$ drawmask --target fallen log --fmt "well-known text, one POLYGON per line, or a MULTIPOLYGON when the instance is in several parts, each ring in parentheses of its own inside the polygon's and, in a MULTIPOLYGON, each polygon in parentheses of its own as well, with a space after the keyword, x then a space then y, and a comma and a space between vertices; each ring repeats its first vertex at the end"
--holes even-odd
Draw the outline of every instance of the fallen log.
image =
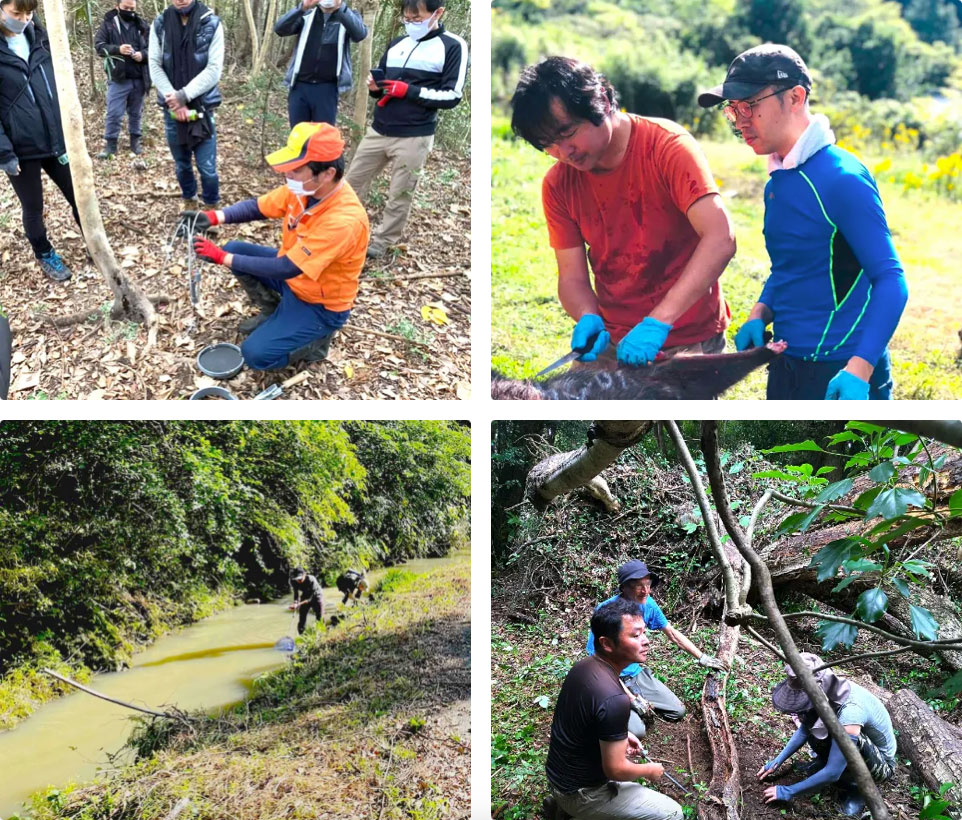
MULTIPOLYGON (((962 784, 962 731, 938 716, 919 696, 909 689, 901 689, 888 699, 887 706, 893 725, 897 732, 899 753, 910 760, 914 769, 932 792, 937 793, 941 785, 947 783, 962 784)), ((958 805, 962 801, 954 788, 946 797, 958 805)))

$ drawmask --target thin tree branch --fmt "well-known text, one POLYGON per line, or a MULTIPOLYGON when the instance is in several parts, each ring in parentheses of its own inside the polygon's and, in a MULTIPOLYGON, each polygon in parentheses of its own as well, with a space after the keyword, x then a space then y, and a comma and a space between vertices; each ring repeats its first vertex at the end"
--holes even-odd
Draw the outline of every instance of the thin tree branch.
POLYGON ((889 820, 890 816, 884 801, 861 755, 848 738, 824 692, 808 666, 803 660, 775 598, 770 572, 767 565, 749 544, 735 521, 727 499, 727 493, 719 459, 717 421, 702 421, 701 443, 709 480, 718 511, 733 542, 745 561, 751 565, 762 605, 788 662, 834 741, 842 752, 859 789, 866 800, 874 820, 889 820))
MULTIPOLYGON (((962 638, 957 638, 928 641, 921 641, 905 638, 886 631, 871 624, 837 615, 812 611, 801 611, 782 614, 783 619, 810 617, 847 624, 872 632, 890 641, 909 647, 944 650, 949 649, 962 649, 962 638)), ((751 617, 757 620, 768 621, 768 617, 752 612, 751 617)))
POLYGON ((865 517, 865 511, 850 506, 826 504, 824 505, 791 497, 776 490, 772 490, 772 495, 775 499, 787 504, 813 509, 817 507, 823 507, 828 510, 853 514, 861 518, 865 517))
POLYGON ((814 673, 836 666, 870 658, 888 656, 894 655, 910 651, 914 651, 912 647, 903 647, 898 649, 854 655, 845 657, 823 665, 813 670, 814 673))
POLYGON ((755 630, 751 626, 745 625, 746 631, 756 639, 760 643, 768 649, 774 654, 783 662, 787 663, 786 659, 782 653, 773 645, 765 639, 755 630))

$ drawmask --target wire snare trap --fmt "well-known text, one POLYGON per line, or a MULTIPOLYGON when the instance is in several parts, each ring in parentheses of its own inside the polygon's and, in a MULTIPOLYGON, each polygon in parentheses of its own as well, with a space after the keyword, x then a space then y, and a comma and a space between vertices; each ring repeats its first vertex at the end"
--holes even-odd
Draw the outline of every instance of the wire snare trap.
POLYGON ((180 216, 164 247, 165 253, 165 269, 176 250, 178 240, 185 239, 187 248, 185 266, 187 275, 189 294, 191 303, 195 306, 199 305, 201 283, 204 260, 196 256, 193 245, 195 233, 204 233, 195 231, 197 219, 196 215, 192 218, 180 216))

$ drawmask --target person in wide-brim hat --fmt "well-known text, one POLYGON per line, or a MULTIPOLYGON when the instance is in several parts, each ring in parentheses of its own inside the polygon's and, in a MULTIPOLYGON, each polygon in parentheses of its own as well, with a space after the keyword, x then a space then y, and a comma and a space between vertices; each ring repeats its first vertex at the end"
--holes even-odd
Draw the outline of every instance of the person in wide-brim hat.
MULTIPOLYGON (((815 754, 815 759, 800 769, 807 777, 799 783, 766 787, 764 794, 765 802, 790 801, 797 796, 816 792, 825 786, 837 783, 840 812, 842 817, 859 817, 866 806, 864 797, 857 787, 842 752, 813 708, 812 701, 792 667, 785 665, 786 679, 773 690, 772 701, 776 710, 795 716, 797 730, 777 757, 765 763, 756 775, 761 780, 770 777, 792 755, 807 743, 815 754)), ((817 684, 825 694, 833 711, 863 758, 874 780, 880 782, 890 779, 894 773, 896 744, 891 720, 883 704, 871 692, 828 669, 822 669, 823 661, 816 655, 803 651, 800 658, 813 673, 817 684)))
POLYGON ((299 360, 314 361, 325 358, 333 335, 347 323, 356 298, 370 232, 366 211, 344 178, 344 142, 337 128, 327 123, 300 123, 292 129, 285 146, 265 157, 275 172, 285 175, 287 183, 259 197, 216 211, 185 211, 181 219, 198 234, 216 225, 280 218, 283 230, 280 249, 232 240, 222 248, 199 234, 193 239, 196 255, 231 269, 260 314, 240 323, 240 331, 250 334, 241 345, 245 363, 255 370, 278 369, 299 360))
MULTIPOLYGON (((621 597, 637 605, 644 619, 647 629, 661 631, 674 643, 698 660, 699 664, 711 670, 724 671, 728 668, 718 659, 702 651, 687 637, 671 625, 650 593, 661 581, 660 577, 649 569, 646 563, 640 560, 629 560, 618 568, 619 593, 598 605, 598 608, 621 597)), ((686 712, 684 704, 665 684, 656 678, 648 667, 633 662, 620 671, 620 677, 626 688, 638 699, 629 720, 628 730, 640 737, 646 733, 645 719, 656 715, 670 721, 682 720, 686 712)), ((594 636, 589 632, 587 651, 590 655, 595 653, 594 636)))

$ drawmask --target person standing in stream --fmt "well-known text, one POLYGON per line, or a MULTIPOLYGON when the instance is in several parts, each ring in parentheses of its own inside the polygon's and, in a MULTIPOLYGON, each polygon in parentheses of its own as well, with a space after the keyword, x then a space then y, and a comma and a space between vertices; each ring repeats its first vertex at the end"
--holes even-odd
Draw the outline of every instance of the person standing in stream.
POLYGON ((294 568, 290 574, 290 581, 293 592, 294 599, 289 609, 299 611, 298 634, 304 634, 308 613, 313 612, 318 623, 323 623, 323 594, 321 585, 315 576, 308 574, 303 568, 294 568))
POLYGON ((158 92, 158 103, 164 111, 167 141, 176 166, 176 174, 183 198, 189 202, 197 201, 197 184, 192 165, 194 159, 201 177, 201 198, 206 205, 213 206, 219 202, 219 187, 214 109, 222 102, 218 84, 222 73, 224 56, 224 34, 220 19, 199 0, 171 0, 171 4, 151 25, 149 48, 150 77, 158 92))
POLYGON ((43 218, 44 208, 41 170, 56 184, 71 207, 75 221, 80 226, 62 128, 52 60, 47 32, 33 19, 38 0, 0 0, 0 170, 5 172, 21 204, 24 232, 44 273, 59 283, 70 279, 71 272, 49 241, 43 218))

